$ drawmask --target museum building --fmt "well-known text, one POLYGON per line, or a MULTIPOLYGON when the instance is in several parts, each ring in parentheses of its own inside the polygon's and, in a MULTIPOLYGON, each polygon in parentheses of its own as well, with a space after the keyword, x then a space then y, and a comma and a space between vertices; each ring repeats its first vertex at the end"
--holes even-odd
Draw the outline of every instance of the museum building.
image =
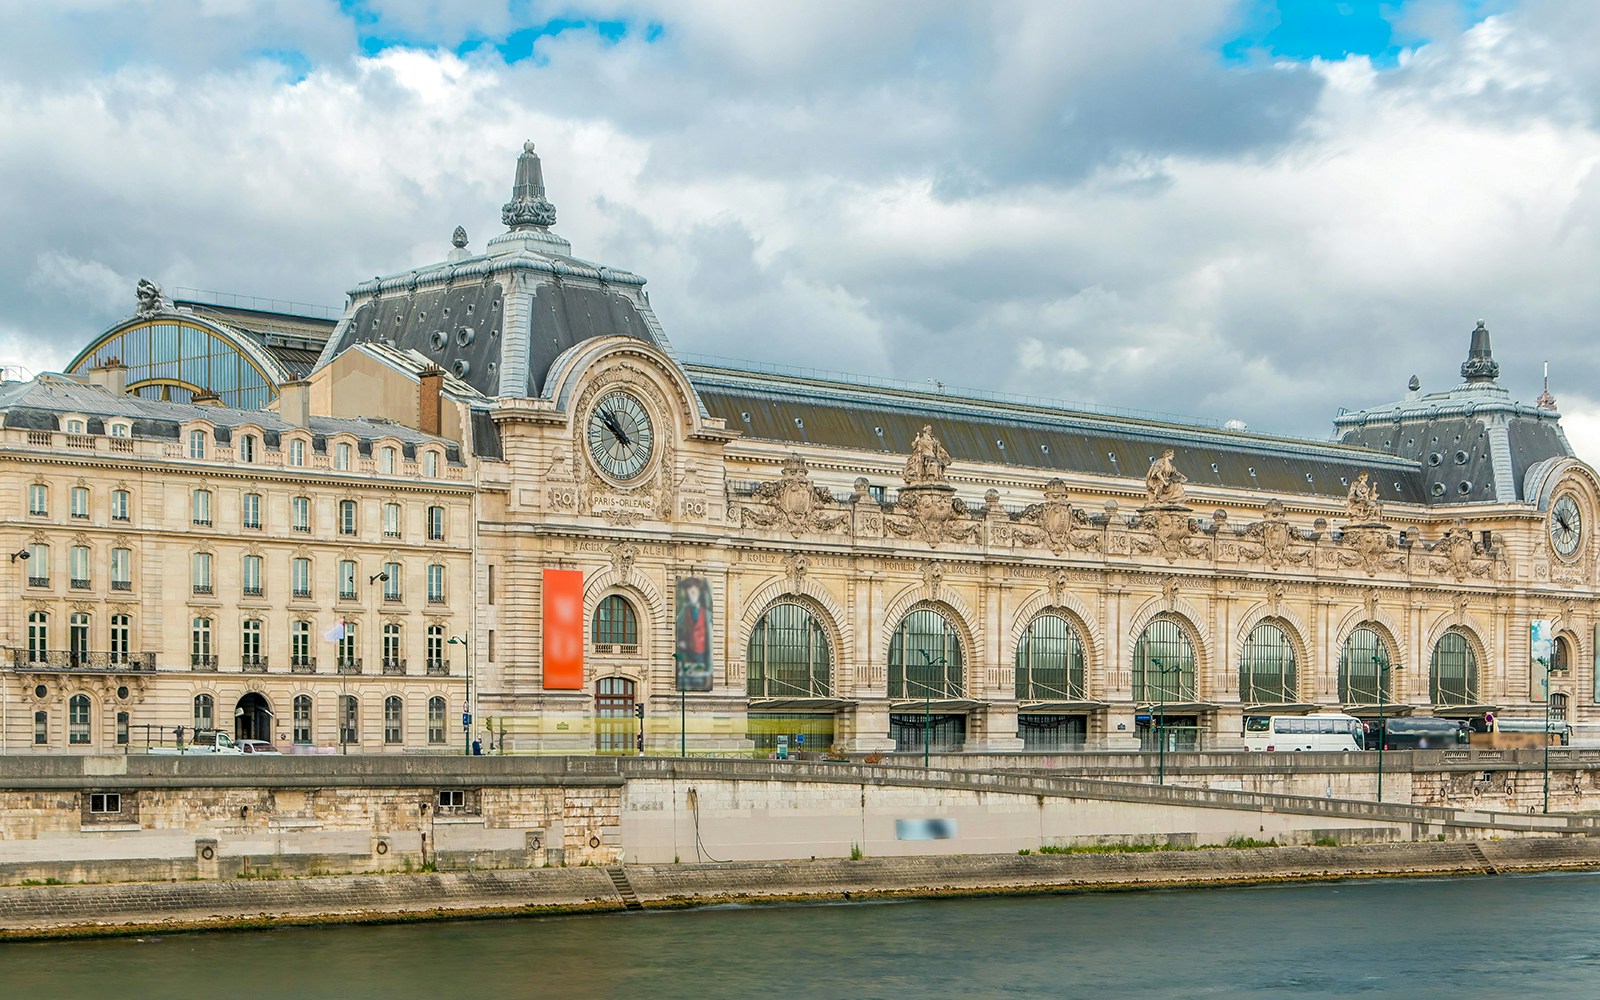
POLYGON ((362 750, 432 746, 432 698, 471 713, 473 734, 505 752, 653 752, 766 752, 782 738, 809 749, 1005 751, 1154 745, 1153 722, 1170 748, 1239 746, 1243 715, 1338 710, 1367 714, 1595 716, 1597 477, 1570 452, 1552 398, 1519 404, 1501 387, 1485 324, 1470 332, 1459 385, 1338 416, 1333 441, 1314 441, 871 381, 689 363, 674 351, 637 275, 573 257, 545 194, 539 157, 525 145, 499 233, 476 253, 459 227, 444 260, 355 285, 337 324, 173 303, 144 287, 138 314, 96 338, 64 375, 0 386, 0 468, 11 485, 0 518, 8 549, 119 548, 117 524, 77 524, 72 494, 81 478, 96 512, 125 480, 140 482, 140 526, 158 534, 142 572, 159 578, 138 643, 149 670, 111 672, 71 650, 116 650, 114 593, 83 604, 71 584, 32 596, 19 586, 8 615, 7 747, 71 748, 77 692, 100 727, 115 727, 109 700, 125 687, 143 692, 137 721, 169 727, 199 718, 198 697, 281 721, 305 694, 328 716, 301 739, 328 742, 343 684, 359 678, 362 750), (340 587, 354 561, 357 598, 312 606, 270 605, 272 670, 229 672, 236 648, 249 664, 248 611, 229 589, 212 618, 229 618, 219 675, 197 673, 197 592, 171 578, 204 544, 220 564, 271 556, 272 601, 298 550, 340 587), (293 674, 295 621, 320 624, 344 613, 356 629, 339 658, 416 658, 435 664, 435 627, 464 644, 460 675, 293 674), (707 583, 710 690, 679 691, 681 580, 707 583), (192 492, 226 490, 230 510, 251 493, 289 533, 256 541, 241 518, 195 530, 192 492), (441 567, 444 600, 388 610, 359 579, 394 563, 408 582, 441 567), (338 536, 347 499, 364 533, 398 503, 407 519, 441 507, 445 537, 338 536), (322 347, 305 380, 271 351, 275 331, 322 347), (292 500, 310 489, 319 529, 296 539, 292 500), (405 720, 395 744, 376 720, 392 696, 405 720), (290 465, 284 450, 298 438, 315 468, 290 465), (215 447, 197 456, 184 445, 198 428, 215 447), (53 497, 42 516, 28 505, 38 484, 53 497), (1554 637, 1549 655, 1535 655, 1535 625, 1554 637), (70 631, 78 613, 91 616, 86 646, 70 631), (134 454, 108 428, 126 415, 134 454), (127 380, 128 345, 138 346, 139 379, 127 380), (555 599, 576 580, 574 612, 555 599), (245 436, 258 438, 253 462, 240 458, 245 436), (400 645, 384 645, 393 610, 400 645))

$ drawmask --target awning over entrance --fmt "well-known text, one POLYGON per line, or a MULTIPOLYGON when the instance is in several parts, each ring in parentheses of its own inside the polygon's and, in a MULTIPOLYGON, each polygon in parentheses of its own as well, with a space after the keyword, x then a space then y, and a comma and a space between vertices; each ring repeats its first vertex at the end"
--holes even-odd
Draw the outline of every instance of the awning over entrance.
POLYGON ((937 713, 947 713, 967 712, 982 706, 984 702, 968 699, 934 699, 927 701, 919 700, 895 700, 890 703, 891 712, 927 711, 937 713))
POLYGON ((1019 702, 1018 707, 1019 714, 1083 714, 1105 712, 1109 707, 1107 703, 1095 701, 1064 701, 1035 701, 1019 702))
POLYGON ((1220 706, 1214 703, 1188 702, 1169 702, 1165 703, 1151 703, 1139 706, 1139 712, 1155 715, 1163 713, 1168 716, 1181 715, 1193 715, 1213 713, 1219 710, 1220 706))
POLYGON ((1477 705, 1446 705, 1434 706, 1432 713, 1435 717, 1460 719, 1473 718, 1481 718, 1488 713, 1499 713, 1501 709, 1495 705, 1475 704, 1477 705))
POLYGON ((821 698, 761 698, 749 700, 749 712, 831 712, 856 706, 859 702, 849 699, 821 698))
MULTIPOLYGON (((1347 714, 1363 719, 1370 718, 1376 719, 1380 714, 1379 706, 1374 703, 1369 704, 1345 705, 1342 710, 1347 714)), ((1414 711, 1414 706, 1403 704, 1392 704, 1386 702, 1382 707, 1382 715, 1386 717, 1398 717, 1411 715, 1414 711)))
POLYGON ((1243 714, 1262 715, 1301 715, 1324 711, 1322 706, 1310 703, 1260 703, 1244 706, 1243 714))

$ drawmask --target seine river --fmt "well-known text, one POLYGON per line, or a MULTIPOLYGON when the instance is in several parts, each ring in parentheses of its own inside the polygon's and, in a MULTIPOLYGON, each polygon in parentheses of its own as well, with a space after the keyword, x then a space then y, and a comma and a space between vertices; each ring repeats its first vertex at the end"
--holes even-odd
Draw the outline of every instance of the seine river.
POLYGON ((0 945, 0 985, 6 998, 61 998, 410 998, 745 998, 788 999, 957 997, 1226 997, 1591 998, 1600 996, 1600 873, 1488 878, 1401 880, 1113 894, 750 908, 189 935, 106 941, 0 945))

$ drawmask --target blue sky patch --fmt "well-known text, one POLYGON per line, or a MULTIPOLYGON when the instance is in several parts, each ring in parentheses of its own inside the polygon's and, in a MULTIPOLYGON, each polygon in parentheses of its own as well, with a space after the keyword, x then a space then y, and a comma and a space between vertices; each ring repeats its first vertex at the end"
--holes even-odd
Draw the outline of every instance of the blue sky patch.
POLYGON ((653 22, 636 24, 623 20, 590 19, 577 15, 538 20, 529 12, 525 24, 502 37, 473 34, 463 38, 421 37, 409 32, 397 31, 385 23, 381 14, 368 6, 367 0, 340 0, 340 8, 355 28, 360 52, 369 58, 391 48, 449 49, 462 56, 487 49, 494 49, 508 65, 530 59, 537 63, 544 61, 537 51, 538 41, 568 32, 590 32, 607 43, 614 44, 634 33, 648 44, 657 41, 664 33, 663 25, 653 22))
MULTIPOLYGON (((1414 0, 1246 0, 1243 6, 1242 28, 1236 35, 1221 42, 1220 51, 1226 62, 1246 62, 1262 57, 1308 61, 1313 58, 1341 60, 1351 55, 1365 55, 1378 67, 1396 66, 1401 51, 1430 41, 1408 25, 1408 15, 1420 5, 1414 0)), ((1506 4, 1489 0, 1456 0, 1454 6, 1459 28, 1464 29, 1506 4)))

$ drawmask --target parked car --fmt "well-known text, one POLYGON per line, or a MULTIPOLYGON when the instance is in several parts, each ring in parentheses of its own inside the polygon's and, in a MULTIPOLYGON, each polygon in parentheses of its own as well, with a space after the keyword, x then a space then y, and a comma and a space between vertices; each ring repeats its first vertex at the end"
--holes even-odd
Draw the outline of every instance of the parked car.
POLYGON ((250 755, 282 755, 281 751, 272 743, 261 740, 248 739, 236 741, 236 745, 243 754, 250 755))

